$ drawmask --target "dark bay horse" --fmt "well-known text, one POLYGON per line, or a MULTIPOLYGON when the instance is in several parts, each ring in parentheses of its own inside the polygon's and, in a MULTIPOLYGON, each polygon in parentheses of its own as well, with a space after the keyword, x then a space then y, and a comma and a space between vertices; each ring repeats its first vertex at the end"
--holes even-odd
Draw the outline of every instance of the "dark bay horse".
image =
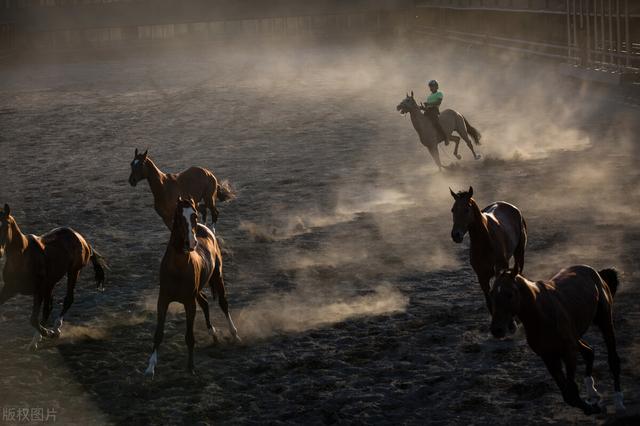
POLYGON ((178 197, 190 198, 198 202, 202 200, 205 204, 201 209, 202 223, 206 225, 207 209, 211 211, 212 221, 212 227, 217 222, 218 212, 216 205, 216 200, 223 202, 231 200, 236 197, 228 182, 224 181, 220 183, 211 171, 198 167, 192 167, 180 173, 174 174, 163 173, 148 156, 148 150, 140 154, 136 148, 131 167, 131 173, 129 177, 129 183, 135 187, 139 181, 147 179, 154 198, 154 208, 169 229, 171 229, 174 210, 178 197))
POLYGON ((0 294, 0 305, 17 294, 33 295, 33 307, 31 317, 31 324, 37 330, 28 348, 36 349, 43 336, 50 337, 59 337, 64 316, 74 301, 74 291, 81 269, 91 261, 93 266, 98 289, 102 289, 104 282, 104 269, 106 265, 103 258, 90 246, 82 235, 69 228, 57 228, 41 236, 24 235, 13 217, 9 205, 5 204, 0 214, 0 257, 6 252, 6 259, 3 271, 4 286, 0 294), (56 284, 66 273, 67 277, 67 290, 62 310, 56 322, 55 329, 47 329, 45 326, 53 307, 53 291, 56 284), (42 317, 39 321, 39 310, 42 305, 42 317))
POLYGON ((470 263, 477 276, 486 301, 487 307, 491 313, 491 302, 489 297, 490 281, 497 271, 510 268, 510 258, 514 258, 516 270, 521 274, 524 264, 524 256, 527 239, 527 228, 526 223, 518 208, 508 203, 500 201, 491 204, 481 210, 473 198, 473 190, 471 186, 468 192, 461 191, 456 194, 450 189, 451 194, 455 201, 451 211, 453 215, 453 224, 451 235, 454 242, 462 243, 464 236, 468 231, 470 238, 470 263))
MULTIPOLYGON (((438 149, 438 145, 441 141, 434 125, 429 118, 424 115, 415 99, 412 90, 411 95, 407 94, 405 99, 401 103, 397 105, 397 110, 403 115, 409 112, 414 129, 418 134, 421 142, 428 150, 440 170, 444 167, 441 163, 438 149)), ((471 140, 472 138, 476 145, 480 145, 481 134, 477 129, 472 126, 463 115, 454 110, 446 109, 440 114, 439 119, 441 125, 444 131, 449 138, 454 140, 455 144, 454 155, 461 160, 461 156, 458 152, 460 138, 451 135, 454 130, 463 138, 477 161, 480 157, 475 151, 471 140)))
POLYGON ((586 415, 601 412, 599 405, 600 396, 595 388, 592 374, 594 350, 581 338, 592 323, 600 328, 607 348, 609 365, 614 381, 614 401, 617 413, 625 410, 620 384, 620 361, 617 353, 612 313, 613 299, 619 285, 617 273, 612 269, 605 269, 597 272, 589 266, 579 265, 563 269, 549 280, 533 282, 518 274, 516 270, 501 272, 497 277, 491 292, 493 306, 491 332, 497 338, 504 337, 508 325, 514 315, 518 317, 524 326, 528 344, 535 353, 540 356, 559 387, 565 403, 583 410, 586 415), (583 357, 586 367, 584 382, 589 401, 585 402, 580 396, 575 380, 575 372, 578 352, 583 357), (566 376, 561 367, 564 362, 566 376))
POLYGON ((184 305, 187 319, 187 329, 185 338, 188 349, 188 370, 194 374, 193 352, 194 342, 193 327, 197 302, 203 311, 207 326, 214 340, 217 341, 216 331, 210 321, 208 300, 204 291, 206 284, 210 285, 214 296, 218 297, 220 307, 227 319, 230 331, 234 339, 239 340, 238 333, 229 313, 223 277, 222 257, 219 245, 213 232, 199 223, 196 206, 193 200, 178 198, 177 205, 174 210, 172 232, 160 267, 160 287, 157 305, 157 324, 152 353, 145 375, 153 377, 158 357, 158 349, 163 339, 166 314, 169 304, 175 301, 184 305))

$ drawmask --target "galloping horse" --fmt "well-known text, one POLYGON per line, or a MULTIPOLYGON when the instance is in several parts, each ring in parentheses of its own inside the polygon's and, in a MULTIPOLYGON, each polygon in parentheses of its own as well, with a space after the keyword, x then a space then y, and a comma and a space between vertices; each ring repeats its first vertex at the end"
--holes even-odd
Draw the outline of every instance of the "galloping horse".
POLYGON ((219 182, 212 172, 204 168, 192 167, 180 173, 174 174, 163 173, 148 156, 148 150, 140 154, 136 148, 130 171, 129 183, 135 187, 139 181, 147 179, 154 197, 154 208, 169 229, 171 229, 174 210, 178 197, 189 198, 193 199, 196 203, 203 199, 204 205, 201 209, 202 223, 206 225, 207 209, 211 210, 212 220, 212 227, 217 222, 218 211, 215 205, 217 200, 224 202, 235 198, 235 194, 227 181, 219 182))
POLYGON ((497 271, 509 269, 510 258, 514 257, 516 270, 521 274, 524 264, 524 256, 527 239, 527 228, 526 223, 518 208, 508 203, 500 201, 492 203, 481 211, 473 198, 473 189, 471 186, 468 192, 461 191, 456 194, 450 189, 451 194, 455 201, 452 208, 453 218, 453 224, 451 235, 454 242, 462 243, 464 236, 468 231, 470 238, 470 263, 476 274, 485 297, 488 310, 492 313, 491 302, 489 297, 490 281, 497 271))
POLYGON ((193 326, 197 302, 203 311, 207 327, 217 343, 216 331, 210 321, 209 306, 204 289, 208 282, 211 287, 213 295, 218 297, 220 307, 227 319, 233 339, 239 340, 238 333, 229 313, 223 278, 221 251, 214 233, 204 226, 198 223, 196 206, 192 199, 184 200, 179 197, 174 212, 171 236, 161 264, 160 273, 160 288, 157 305, 157 322, 152 353, 145 375, 153 377, 158 356, 158 349, 163 339, 166 314, 169 304, 174 301, 184 304, 187 320, 187 329, 185 338, 188 349, 188 370, 194 375, 193 351, 194 343, 193 326))
MULTIPOLYGON (((441 163, 438 148, 439 139, 438 134, 432 122, 421 112, 420 108, 415 99, 412 90, 411 95, 407 94, 405 99, 401 103, 397 105, 397 110, 403 115, 409 112, 414 128, 419 136, 421 142, 429 151, 440 170, 444 167, 441 163)), ((476 145, 480 145, 481 133, 472 126, 463 115, 454 110, 446 109, 440 114, 439 119, 444 131, 449 138, 454 130, 462 137, 473 154, 475 159, 480 159, 480 156, 476 154, 469 136, 473 139, 476 145)), ((458 154, 459 142, 459 138, 453 136, 455 143, 454 155, 459 159, 463 158, 458 154)), ((444 144, 448 145, 448 141, 444 144)))
POLYGON ((514 315, 518 317, 524 326, 528 344, 535 353, 540 356, 559 387, 565 403, 583 410, 585 414, 600 413, 600 396, 594 386, 592 375, 594 351, 581 337, 593 322, 600 328, 607 347, 609 366, 614 378, 614 401, 617 413, 625 410, 620 384, 620 361, 617 353, 612 314, 613 298, 619 285, 617 273, 612 269, 605 269, 597 272, 589 266, 579 265, 563 269, 548 281, 533 282, 518 274, 516 270, 500 272, 491 291, 493 306, 491 332, 497 338, 503 338, 508 325, 514 315), (586 365, 584 382, 589 401, 585 402, 580 396, 575 381, 576 359, 579 351, 586 365), (562 362, 565 366, 566 377, 562 370, 562 362))
POLYGON ((31 324, 37 330, 28 348, 36 349, 43 336, 56 337, 60 335, 63 318, 73 302, 75 286, 81 269, 91 261, 93 265, 98 290, 103 289, 105 263, 103 258, 90 246, 82 235, 69 228, 57 228, 41 236, 24 235, 13 217, 9 205, 5 204, 0 214, 0 258, 6 251, 6 260, 3 272, 4 286, 0 294, 0 305, 16 294, 33 295, 33 307, 31 317, 31 324), (45 327, 53 306, 53 290, 56 284, 66 273, 67 277, 67 290, 62 310, 53 330, 45 327), (42 318, 39 322, 39 310, 42 304, 42 318))

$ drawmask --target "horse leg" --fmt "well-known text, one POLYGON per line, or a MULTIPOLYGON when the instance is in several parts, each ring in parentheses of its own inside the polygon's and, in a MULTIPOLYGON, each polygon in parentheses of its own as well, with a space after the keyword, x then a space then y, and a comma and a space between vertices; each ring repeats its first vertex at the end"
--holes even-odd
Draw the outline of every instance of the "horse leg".
POLYGON ((193 356, 195 340, 194 335, 194 324, 196 309, 196 299, 192 299, 185 302, 186 324, 186 328, 185 341, 187 346, 188 352, 188 359, 187 370, 190 374, 195 375, 193 356))
POLYGON ((36 330, 32 339, 32 340, 26 349, 33 350, 37 350, 38 344, 42 339, 42 335, 46 333, 45 328, 41 326, 38 318, 41 305, 43 301, 43 297, 39 288, 36 288, 33 298, 33 303, 32 312, 30 320, 31 324, 36 330))
POLYGON ((584 340, 580 339, 578 341, 578 348, 585 362, 585 374, 584 383, 587 396, 587 401, 591 404, 598 404, 602 398, 595 387, 595 383, 592 376, 594 357, 594 351, 584 340))
POLYGON ((616 348, 615 333, 613 327, 613 320, 611 315, 610 306, 607 314, 601 313, 601 318, 597 318, 598 321, 596 323, 601 330, 607 349, 609 367, 614 379, 614 396, 613 396, 616 413, 624 412, 626 409, 623 402, 624 400, 623 394, 621 390, 620 377, 620 360, 616 348))
POLYGON ((486 305, 490 315, 493 315, 492 305, 490 297, 490 284, 491 274, 486 274, 478 276, 479 282, 485 298, 486 305))
POLYGON ((458 152, 459 148, 460 140, 458 137, 458 139, 453 142, 455 142, 454 155, 456 158, 460 160, 462 157, 458 152))
MULTIPOLYGON (((205 197, 205 206, 211 211, 212 221, 211 229, 215 231, 214 227, 217 222, 219 213, 215 205, 215 194, 210 195, 212 196, 205 197)), ((206 225, 205 221, 202 222, 206 225)))
POLYGON ((222 268, 218 265, 215 270, 211 280, 210 284, 214 293, 217 294, 218 298, 219 305, 226 318, 228 322, 230 333, 231 331, 232 336, 236 341, 240 341, 237 330, 232 320, 229 312, 228 305, 222 272, 222 268))
POLYGON ((214 343, 218 343, 218 341, 215 328, 212 324, 210 320, 210 316, 209 305, 208 300, 206 295, 203 291, 198 293, 196 299, 200 307, 203 312, 205 319, 207 328, 212 336, 214 343))
POLYGON ((157 304, 157 322, 152 353, 150 357, 148 366, 145 372, 145 376, 153 377, 155 372, 155 366, 157 365, 158 355, 158 349, 163 339, 166 316, 166 314, 169 304, 169 300, 161 289, 157 304))
POLYGON ((60 334, 64 316, 72 305, 74 301, 74 296, 75 286, 79 277, 80 271, 79 269, 77 270, 70 270, 67 275, 67 289, 63 304, 62 310, 57 320, 56 320, 54 332, 57 338, 60 334))
POLYGON ((42 312, 42 316, 40 324, 43 328, 45 328, 53 307, 53 287, 50 287, 45 293, 43 300, 42 312))
POLYGON ((565 387, 563 391, 563 399, 570 405, 582 409, 586 415, 598 413, 602 410, 597 405, 593 405, 586 402, 580 397, 578 388, 575 382, 575 374, 577 362, 577 352, 575 348, 564 355, 563 358, 566 369, 566 378, 565 387))
POLYGON ((524 264, 525 249, 527 240, 527 236, 525 230, 524 232, 524 228, 521 233, 519 241, 517 246, 514 252, 514 260, 516 269, 519 274, 521 274, 523 270, 524 264))
POLYGON ((443 166, 440 160, 440 158, 437 144, 436 143, 435 147, 428 147, 428 149, 434 161, 438 167, 440 172, 442 170, 443 166))
POLYGON ((461 134, 461 135, 464 140, 471 151, 473 155, 475 160, 479 160, 481 157, 478 155, 476 153, 473 147, 473 145, 467 134, 467 132, 466 131, 461 134))

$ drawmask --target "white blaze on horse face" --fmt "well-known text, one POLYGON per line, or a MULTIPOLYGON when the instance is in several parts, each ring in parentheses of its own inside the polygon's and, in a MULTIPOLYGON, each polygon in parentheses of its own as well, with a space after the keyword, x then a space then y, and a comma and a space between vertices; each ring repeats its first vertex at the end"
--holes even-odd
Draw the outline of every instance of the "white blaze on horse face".
POLYGON ((191 218, 195 213, 192 207, 188 207, 183 209, 182 213, 185 219, 187 230, 188 237, 189 241, 189 248, 192 250, 196 248, 197 244, 197 240, 195 236, 195 232, 191 225, 191 218))
POLYGON ((153 376, 155 371, 155 367, 157 364, 157 350, 154 350, 151 356, 150 357, 148 366, 145 372, 145 375, 149 376, 153 376))

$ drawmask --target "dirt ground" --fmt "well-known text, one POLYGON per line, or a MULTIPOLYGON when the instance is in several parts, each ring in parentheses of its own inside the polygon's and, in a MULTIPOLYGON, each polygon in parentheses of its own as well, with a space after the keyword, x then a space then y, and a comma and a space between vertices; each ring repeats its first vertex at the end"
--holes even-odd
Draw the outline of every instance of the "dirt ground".
MULTIPOLYGON (((89 271, 84 271, 60 339, 45 341, 38 352, 28 353, 30 298, 18 297, 0 307, 0 407, 7 408, 41 407, 54 410, 60 424, 278 424, 282 423, 463 424, 592 424, 637 422, 640 393, 640 319, 639 214, 640 106, 622 90, 583 84, 560 77, 553 65, 503 56, 492 57, 460 47, 439 49, 414 40, 381 45, 366 43, 208 46, 197 49, 133 50, 106 55, 8 63, 0 66, 0 203, 8 202, 23 232, 39 234, 63 224, 79 231, 106 257, 111 267, 104 293, 96 293, 89 271), (597 352, 593 376, 609 404, 609 414, 590 418, 565 405, 541 360, 527 347, 522 331, 503 341, 492 339, 482 294, 468 262, 468 236, 460 246, 452 243, 449 187, 458 190, 473 186, 479 205, 503 199, 520 207, 530 227, 524 274, 531 279, 547 279, 564 266, 583 263, 599 268, 614 266, 624 273, 614 312, 628 417, 614 416, 605 346, 595 328, 585 336, 597 352), (134 148, 146 149, 163 171, 176 172, 193 165, 205 166, 235 185, 239 198, 221 207, 217 231, 224 240, 226 276, 230 306, 243 342, 213 344, 198 313, 196 327, 196 377, 187 376, 183 309, 175 305, 168 322, 154 381, 142 378, 152 344, 159 266, 169 235, 152 207, 152 195, 145 181, 133 189, 127 181, 134 148), (439 78, 447 106, 461 111, 483 134, 479 162, 462 146, 463 160, 440 174, 410 124, 395 108, 409 89, 424 98, 427 79, 439 78)), ((226 324, 216 304, 211 306, 216 326, 228 335, 226 324)), ((66 288, 62 282, 56 291, 55 319, 66 288)), ((444 163, 453 163, 452 147, 441 147, 444 163)), ((577 380, 582 383, 582 361, 577 380)))

